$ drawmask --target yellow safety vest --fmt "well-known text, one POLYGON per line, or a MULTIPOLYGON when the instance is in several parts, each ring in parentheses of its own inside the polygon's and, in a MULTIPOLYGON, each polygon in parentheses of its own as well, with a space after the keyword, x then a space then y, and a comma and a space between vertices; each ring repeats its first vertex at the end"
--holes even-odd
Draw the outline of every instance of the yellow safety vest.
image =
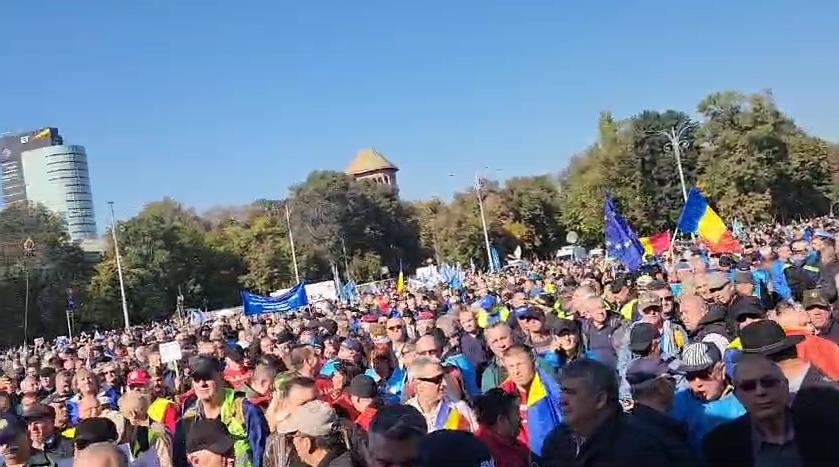
POLYGON ((637 299, 633 299, 629 301, 629 302, 622 306, 619 313, 624 320, 628 321, 632 321, 633 313, 636 302, 637 304, 637 299))
MULTIPOLYGON (((477 320, 478 326, 482 328, 486 328, 489 324, 489 312, 483 309, 478 315, 477 320)), ((510 313, 509 309, 505 306, 496 306, 492 311, 498 313, 499 319, 502 322, 506 322, 508 318, 510 313)))
MULTIPOLYGON (((251 460, 252 454, 247 435, 243 404, 244 397, 231 389, 224 389, 224 399, 221 407, 220 420, 227 428, 228 432, 234 441, 235 467, 252 467, 253 465, 251 460)), ((184 416, 184 418, 198 416, 193 407, 184 416)))

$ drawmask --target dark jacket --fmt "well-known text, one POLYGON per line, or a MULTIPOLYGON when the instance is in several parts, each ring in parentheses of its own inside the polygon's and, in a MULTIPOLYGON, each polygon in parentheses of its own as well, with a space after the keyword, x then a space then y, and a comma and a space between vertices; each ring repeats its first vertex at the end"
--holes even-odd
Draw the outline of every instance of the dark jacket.
POLYGON ((707 334, 719 334, 731 340, 731 334, 726 323, 727 308, 722 305, 716 304, 711 304, 708 311, 700 320, 697 327, 691 336, 692 342, 700 342, 707 334))
POLYGON ((783 270, 792 293, 793 297, 797 302, 802 302, 804 291, 810 289, 816 288, 819 282, 819 271, 807 269, 817 269, 810 265, 799 267, 789 265, 783 270))
POLYGON ((646 438, 657 440, 661 447, 661 452, 672 466, 685 466, 692 465, 694 456, 690 450, 688 443, 686 427, 678 421, 666 414, 657 411, 642 404, 636 404, 632 410, 630 417, 646 438))
MULTIPOLYGON (((703 441, 703 451, 707 467, 753 467, 752 429, 749 415, 747 414, 729 422, 722 424, 708 434, 703 441)), ((803 467, 826 467, 839 465, 839 452, 828 440, 835 434, 829 433, 820 433, 821 430, 808 430, 801 426, 795 425, 795 443, 799 446, 799 454, 803 467), (810 437, 823 435, 824 440, 803 439, 802 436, 810 437), (811 447, 821 445, 822 449, 811 447), (808 449, 800 449, 803 444, 808 449)))
POLYGON ((835 261, 831 261, 820 265, 818 286, 821 294, 832 306, 835 312, 839 306, 839 291, 837 291, 836 279, 839 274, 839 262, 835 261))
POLYGON ((578 455, 572 431, 567 425, 563 424, 554 429, 545 439, 542 455, 542 467, 665 467, 680 467, 665 456, 658 441, 646 436, 638 436, 642 431, 631 418, 616 407, 615 416, 608 420, 591 436, 581 445, 578 455))

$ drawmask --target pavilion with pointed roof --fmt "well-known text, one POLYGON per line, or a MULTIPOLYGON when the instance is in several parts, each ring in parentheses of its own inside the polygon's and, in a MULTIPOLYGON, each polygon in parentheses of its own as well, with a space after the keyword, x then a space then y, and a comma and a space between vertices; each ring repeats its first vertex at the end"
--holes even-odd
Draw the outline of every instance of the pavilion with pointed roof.
POLYGON ((357 180, 366 180, 377 184, 390 186, 394 191, 398 190, 396 175, 399 168, 372 147, 359 151, 354 158, 345 169, 345 173, 352 176, 357 180))

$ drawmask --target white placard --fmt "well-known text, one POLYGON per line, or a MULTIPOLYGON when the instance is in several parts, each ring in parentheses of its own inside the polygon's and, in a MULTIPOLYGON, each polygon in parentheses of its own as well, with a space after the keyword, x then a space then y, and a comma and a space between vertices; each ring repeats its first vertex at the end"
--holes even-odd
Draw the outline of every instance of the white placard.
POLYGON ((34 341, 35 346, 43 346, 45 342, 45 341, 44 337, 37 337, 39 338, 35 338, 34 341))
POLYGON ((182 354, 180 345, 177 341, 169 342, 168 343, 160 344, 159 349, 162 363, 167 363, 179 361, 182 357, 182 354))

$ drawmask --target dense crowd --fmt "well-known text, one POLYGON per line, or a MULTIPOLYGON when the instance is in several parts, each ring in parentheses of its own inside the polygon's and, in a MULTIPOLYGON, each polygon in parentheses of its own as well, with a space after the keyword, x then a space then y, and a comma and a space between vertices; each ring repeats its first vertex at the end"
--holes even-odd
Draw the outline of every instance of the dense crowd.
POLYGON ((467 273, 461 283, 367 293, 355 304, 322 301, 290 313, 221 317, 197 324, 158 323, 6 351, 0 381, 0 449, 5 466, 150 466, 175 467, 382 466, 734 466, 777 467, 839 466, 839 454, 830 441, 839 430, 839 272, 832 219, 818 219, 797 225, 755 227, 741 237, 742 252, 712 255, 697 241, 679 242, 632 273, 608 258, 522 262, 494 274, 467 273), (160 345, 177 341, 181 357, 173 359, 160 345))

